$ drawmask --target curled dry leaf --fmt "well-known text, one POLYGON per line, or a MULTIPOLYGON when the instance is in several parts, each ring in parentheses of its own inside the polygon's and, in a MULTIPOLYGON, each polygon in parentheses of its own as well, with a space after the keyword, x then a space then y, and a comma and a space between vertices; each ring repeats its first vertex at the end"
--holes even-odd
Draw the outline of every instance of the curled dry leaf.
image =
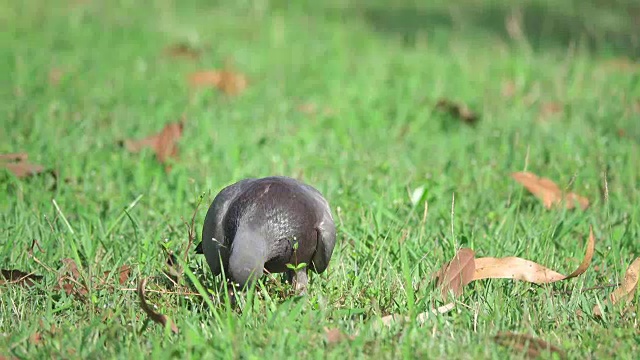
MULTIPOLYGON (((631 264, 626 271, 624 280, 621 285, 612 292, 609 297, 610 304, 614 305, 621 301, 626 301, 632 299, 638 287, 640 268, 640 257, 638 257, 631 264)), ((594 315, 599 317, 602 316, 603 311, 598 304, 593 309, 594 315)))
POLYGON ((11 269, 1 269, 0 272, 1 276, 0 281, 0 285, 7 283, 11 284, 15 284, 25 286, 34 286, 35 282, 40 281, 43 277, 39 275, 32 273, 27 273, 19 270, 11 269))
POLYGON ((579 276, 585 272, 589 266, 593 257, 595 249, 595 239, 591 228, 584 258, 579 266, 575 271, 568 275, 564 275, 531 261, 516 257, 494 258, 487 257, 475 259, 475 270, 473 280, 490 279, 496 279, 500 278, 521 280, 538 284, 545 284, 568 279, 579 276))
POLYGON ((23 178, 41 173, 44 171, 44 167, 40 165, 32 164, 28 162, 28 154, 24 153, 17 153, 13 154, 0 154, 0 166, 5 168, 19 178, 23 178))
POLYGON ((191 45, 184 43, 177 43, 166 47, 164 51, 165 55, 176 58, 187 58, 193 60, 195 60, 199 58, 201 54, 201 50, 193 47, 191 45))
POLYGON ((178 147, 178 142, 182 136, 184 125, 183 121, 178 121, 180 122, 169 123, 158 133, 139 140, 125 140, 124 143, 125 147, 132 153, 136 153, 145 148, 150 148, 154 150, 157 158, 161 163, 165 163, 172 158, 177 158, 179 150, 178 147))
POLYGON ((188 78, 190 85, 195 88, 202 87, 215 87, 222 91, 228 95, 238 95, 245 90, 248 84, 247 77, 243 74, 237 72, 226 70, 211 70, 209 71, 200 71, 190 74, 188 78))
POLYGON ((559 358, 563 359, 567 358, 565 352, 558 347, 540 339, 534 338, 533 336, 525 334, 518 334, 510 332, 502 332, 494 336, 494 340, 500 345, 511 348, 513 350, 519 353, 526 353, 527 358, 536 358, 546 351, 556 354, 559 358))
POLYGON ((333 344, 346 340, 354 340, 356 336, 344 334, 341 330, 337 328, 332 328, 330 329, 326 327, 324 329, 326 337, 327 343, 329 344, 333 344))
POLYGON ((473 250, 466 248, 461 248, 452 260, 441 268, 436 274, 435 276, 438 280, 437 285, 441 290, 443 298, 447 296, 449 292, 453 292, 454 296, 458 296, 462 294, 462 288, 472 281, 473 281, 475 267, 475 254, 473 250))
POLYGON ((447 112, 453 116, 459 119, 468 124, 475 124, 479 120, 479 116, 475 113, 465 104, 459 104, 454 102, 447 99, 439 99, 436 105, 436 109, 442 110, 447 112))
POLYGON ((589 205, 589 199, 573 193, 564 194, 556 184, 550 179, 541 177, 529 172, 515 172, 510 176, 526 188, 535 196, 539 198, 547 209, 550 209, 554 206, 562 204, 568 209, 574 209, 576 201, 578 203, 581 209, 585 210, 589 205))
POLYGON ((149 316, 150 319, 166 327, 169 323, 172 332, 177 334, 179 331, 177 327, 173 321, 165 315, 159 313, 155 311, 148 305, 146 301, 145 290, 147 280, 144 277, 139 283, 137 289, 138 296, 140 300, 141 307, 145 313, 149 316))

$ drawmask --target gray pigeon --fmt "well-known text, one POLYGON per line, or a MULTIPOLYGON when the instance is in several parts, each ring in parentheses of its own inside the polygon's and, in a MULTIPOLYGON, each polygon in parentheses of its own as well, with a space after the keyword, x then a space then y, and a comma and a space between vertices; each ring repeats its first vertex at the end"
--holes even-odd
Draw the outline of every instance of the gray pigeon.
POLYGON ((227 277, 241 287, 252 283, 262 276, 264 268, 271 273, 287 272, 290 280, 294 281, 297 292, 305 292, 308 281, 307 269, 311 268, 317 273, 323 273, 328 265, 335 245, 336 231, 329 204, 318 190, 297 180, 286 177, 275 176, 257 179, 244 179, 223 189, 215 198, 206 215, 202 233, 202 242, 195 251, 204 253, 207 263, 216 277, 223 268, 227 277), (308 265, 294 271, 286 265, 295 266, 304 262, 308 265))

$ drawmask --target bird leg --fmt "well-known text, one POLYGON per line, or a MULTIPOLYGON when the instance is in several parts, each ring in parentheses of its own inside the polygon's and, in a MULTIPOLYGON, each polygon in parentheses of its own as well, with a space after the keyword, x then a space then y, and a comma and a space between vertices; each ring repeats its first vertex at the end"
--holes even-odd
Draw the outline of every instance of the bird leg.
POLYGON ((295 290, 298 295, 302 295, 306 294, 308 282, 307 268, 303 268, 296 271, 292 270, 287 270, 287 277, 289 282, 293 285, 295 290))

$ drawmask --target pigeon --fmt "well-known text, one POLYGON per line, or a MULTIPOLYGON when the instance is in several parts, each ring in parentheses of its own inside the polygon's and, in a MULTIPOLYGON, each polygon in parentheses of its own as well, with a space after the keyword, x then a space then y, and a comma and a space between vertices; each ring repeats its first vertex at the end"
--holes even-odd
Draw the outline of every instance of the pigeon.
POLYGON ((308 283, 308 268, 321 275, 327 269, 334 249, 336 238, 336 230, 329 204, 319 191, 313 187, 292 178, 281 176, 272 176, 261 178, 246 178, 226 187, 219 192, 208 209, 202 231, 202 241, 196 249, 196 253, 203 253, 213 274, 217 277, 223 270, 226 276, 233 284, 243 288, 256 282, 263 274, 264 269, 270 273, 286 273, 298 293, 305 293, 308 283))

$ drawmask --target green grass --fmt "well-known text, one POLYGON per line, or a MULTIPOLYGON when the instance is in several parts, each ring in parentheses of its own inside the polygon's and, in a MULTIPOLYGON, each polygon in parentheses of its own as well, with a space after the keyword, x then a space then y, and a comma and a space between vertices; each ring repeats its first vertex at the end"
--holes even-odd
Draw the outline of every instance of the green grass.
MULTIPOLYGON (((0 284, 0 355, 19 358, 427 358, 503 358, 515 354, 491 340, 500 330, 530 334, 562 347, 571 358, 631 358, 640 351, 638 294, 626 315, 613 312, 603 319, 592 317, 591 308, 608 295, 608 289, 580 293, 579 289, 617 282, 634 257, 640 256, 640 71, 607 66, 607 60, 640 57, 639 7, 632 2, 522 1, 522 37, 511 38, 503 26, 512 2, 492 0, 416 5, 408 0, 391 5, 381 1, 237 1, 5 1, 0 1, 1 153, 27 151, 32 161, 58 170, 60 181, 56 189, 47 175, 20 180, 3 171, 0 175, 0 268, 16 268, 45 275, 35 289, 0 284), (117 289, 92 292, 84 303, 53 289, 58 277, 28 256, 29 245, 36 238, 44 250, 33 253, 44 264, 57 270, 63 257, 80 258, 84 277, 132 264, 132 290, 136 276, 151 276, 149 287, 161 288, 165 259, 160 243, 179 253, 187 241, 186 227, 201 193, 206 195, 195 219, 198 238, 207 207, 221 188, 244 177, 278 174, 296 177, 319 188, 331 203, 338 228, 338 243, 328 272, 312 278, 308 297, 289 297, 278 276, 269 279, 241 311, 231 310, 214 298, 212 309, 200 297, 149 293, 149 300, 175 321, 181 332, 176 336, 147 321, 134 291, 120 289, 114 276, 107 280, 117 289), (389 314, 427 311, 438 297, 426 281, 459 247, 471 247, 480 256, 522 256, 567 274, 578 266, 590 225, 598 238, 592 268, 581 277, 547 287, 495 279, 470 284, 453 312, 416 324, 377 328, 374 319, 389 314), (150 151, 132 155, 117 145, 120 139, 145 137, 185 114, 187 121, 179 160, 168 175, 150 151), (590 198, 592 205, 587 211, 547 210, 508 175, 526 168, 590 198), (192 71, 222 67, 229 60, 251 80, 243 95, 230 98, 217 91, 191 92, 184 78, 192 71), (436 100, 443 97, 468 104, 483 117, 473 128, 433 110, 436 100), (206 50, 197 61, 170 59, 162 54, 165 46, 184 41, 206 50), (325 343, 324 327, 339 328, 356 339, 332 344, 325 343), (423 204, 411 205, 409 191, 424 185, 429 212, 423 223, 423 204), (547 101, 564 103, 564 113, 540 120, 539 110, 547 101), (305 102, 332 109, 334 114, 307 115, 296 109, 305 102), (64 75, 57 86, 49 83, 49 71, 60 68, 64 75), (512 97, 502 95, 503 85, 510 80, 516 86, 512 97), (30 340, 35 331, 44 333, 40 344, 30 340), (571 295, 551 294, 558 290, 574 290, 571 295), (601 194, 607 178, 608 202, 601 194), (139 201, 122 216, 123 209, 140 197, 139 201), (45 333, 53 325, 60 330, 45 333)), ((205 288, 217 287, 201 256, 191 255, 190 263, 205 288)))

